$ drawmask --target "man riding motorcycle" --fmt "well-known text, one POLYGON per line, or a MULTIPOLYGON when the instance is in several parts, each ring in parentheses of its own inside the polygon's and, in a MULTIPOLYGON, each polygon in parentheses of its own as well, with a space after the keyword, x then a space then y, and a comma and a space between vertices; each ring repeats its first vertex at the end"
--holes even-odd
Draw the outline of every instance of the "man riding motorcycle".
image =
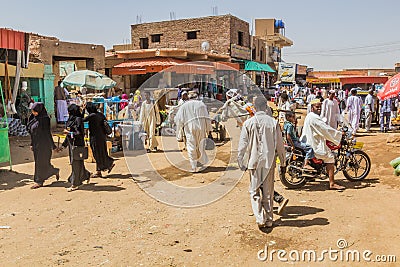
POLYGON ((318 159, 322 159, 325 163, 329 179, 329 189, 336 190, 343 190, 346 188, 335 183, 334 178, 334 167, 335 159, 333 154, 326 144, 326 140, 330 141, 337 145, 340 143, 342 136, 342 132, 335 129, 326 124, 320 117, 322 104, 318 99, 310 101, 311 107, 311 111, 306 117, 304 122, 303 131, 301 138, 301 141, 309 145, 313 148, 315 155, 318 159))

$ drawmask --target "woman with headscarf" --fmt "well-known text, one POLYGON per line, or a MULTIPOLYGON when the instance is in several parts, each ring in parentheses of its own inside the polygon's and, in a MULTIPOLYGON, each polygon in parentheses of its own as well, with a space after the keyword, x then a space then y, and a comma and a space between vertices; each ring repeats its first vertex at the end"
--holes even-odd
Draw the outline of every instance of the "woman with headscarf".
POLYGON ((71 192, 78 189, 82 184, 83 180, 89 182, 90 178, 90 172, 85 169, 84 163, 84 159, 79 159, 73 158, 73 151, 74 147, 85 147, 84 138, 84 128, 82 116, 79 106, 75 104, 71 104, 68 108, 69 119, 66 123, 66 128, 63 132, 67 134, 67 137, 63 143, 62 147, 69 147, 69 153, 70 163, 72 167, 72 172, 68 179, 68 180, 72 185, 67 190, 71 192))
POLYGON ((129 103, 128 95, 126 94, 122 94, 122 98, 120 103, 119 105, 119 109, 120 111, 124 109, 129 103))
POLYGON ((114 163, 114 159, 108 156, 107 150, 106 139, 107 136, 104 129, 104 124, 105 116, 101 113, 97 111, 96 105, 92 102, 88 102, 86 105, 86 109, 89 115, 82 120, 89 123, 89 134, 90 144, 94 157, 96 161, 96 169, 97 173, 92 177, 102 177, 101 171, 108 171, 109 174, 115 165, 114 163))
POLYGON ((50 130, 50 119, 45 108, 44 104, 40 102, 37 102, 32 105, 32 114, 29 119, 27 127, 30 133, 31 137, 31 149, 34 154, 35 167, 34 180, 35 184, 30 188, 35 189, 43 186, 44 181, 53 175, 55 175, 57 180, 59 180, 59 169, 52 166, 51 162, 52 150, 56 149, 50 130))

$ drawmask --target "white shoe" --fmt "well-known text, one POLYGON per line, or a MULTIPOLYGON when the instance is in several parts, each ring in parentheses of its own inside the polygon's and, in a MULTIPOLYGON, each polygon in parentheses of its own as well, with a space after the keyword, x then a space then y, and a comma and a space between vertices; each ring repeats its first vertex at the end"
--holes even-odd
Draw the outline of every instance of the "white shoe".
POLYGON ((289 199, 285 198, 280 204, 278 208, 277 214, 281 214, 281 213, 286 206, 289 201, 289 199))

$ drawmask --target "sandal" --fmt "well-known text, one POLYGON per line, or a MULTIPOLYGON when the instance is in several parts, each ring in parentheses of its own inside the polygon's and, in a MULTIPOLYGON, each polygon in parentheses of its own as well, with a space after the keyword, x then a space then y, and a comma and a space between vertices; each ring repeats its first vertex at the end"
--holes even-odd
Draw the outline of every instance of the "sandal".
POLYGON ((40 183, 36 183, 30 187, 32 188, 30 189, 37 189, 43 186, 44 185, 38 184, 40 183))
POLYGON ((315 170, 312 166, 308 165, 304 165, 303 168, 304 170, 309 171, 315 171, 315 170))
POLYGON ((342 191, 346 189, 344 186, 339 186, 341 185, 334 184, 334 185, 329 187, 329 190, 335 190, 342 191))
POLYGON ((67 192, 71 192, 79 189, 79 186, 72 186, 68 188, 67 191, 67 192))
POLYGON ((102 178, 102 174, 100 173, 96 173, 92 175, 91 174, 91 178, 102 178))

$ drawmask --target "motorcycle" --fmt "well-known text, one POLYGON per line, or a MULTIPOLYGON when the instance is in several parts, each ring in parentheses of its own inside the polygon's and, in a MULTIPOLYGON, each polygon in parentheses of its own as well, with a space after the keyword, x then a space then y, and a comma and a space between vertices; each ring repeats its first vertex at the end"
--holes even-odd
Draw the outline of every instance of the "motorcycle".
MULTIPOLYGON (((335 157, 335 176, 340 170, 349 181, 361 181, 367 177, 371 168, 371 161, 369 155, 362 150, 364 143, 356 141, 349 130, 349 126, 343 126, 342 131, 344 132, 340 144, 337 146, 328 140, 326 144, 331 150, 335 157)), ((317 178, 323 180, 328 178, 328 175, 325 163, 321 160, 311 160, 310 165, 314 170, 310 171, 303 168, 305 157, 305 153, 303 150, 296 148, 293 151, 290 146, 285 145, 286 151, 286 167, 282 167, 279 174, 282 184, 289 189, 295 189, 303 187, 308 181, 312 181, 317 178)))

